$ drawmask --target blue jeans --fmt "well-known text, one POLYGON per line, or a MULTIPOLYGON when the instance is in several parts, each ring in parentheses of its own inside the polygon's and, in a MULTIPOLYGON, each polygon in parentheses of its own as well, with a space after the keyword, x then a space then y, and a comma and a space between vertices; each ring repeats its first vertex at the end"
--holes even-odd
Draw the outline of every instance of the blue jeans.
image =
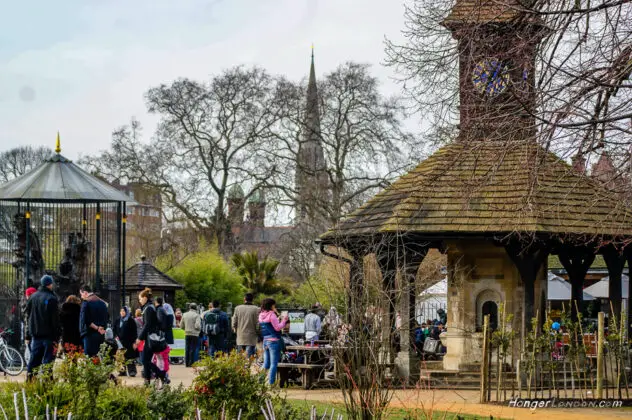
POLYGON ((194 363, 198 361, 200 359, 199 354, 201 347, 202 347, 203 339, 202 337, 199 337, 197 341, 197 344, 194 351, 193 360, 194 363))
POLYGON ((281 346, 279 340, 268 340, 264 339, 263 343, 264 355, 264 369, 269 370, 269 384, 271 385, 275 383, 277 372, 277 366, 280 360, 281 354, 281 346))
POLYGON ((247 355, 248 358, 255 356, 256 352, 256 346, 254 345, 239 345, 238 344, 237 349, 240 353, 245 351, 247 355))
POLYGON ((97 356, 99 352, 101 344, 104 342, 104 336, 97 332, 90 332, 83 338, 84 352, 87 356, 92 357, 97 356))
POLYGON ((33 338, 30 344, 30 357, 26 372, 30 375, 39 367, 46 364, 52 363, 54 359, 53 348, 53 340, 33 338))
POLYGON ((208 336, 208 353, 211 358, 213 358, 214 357, 216 352, 224 352, 224 338, 221 336, 208 336))

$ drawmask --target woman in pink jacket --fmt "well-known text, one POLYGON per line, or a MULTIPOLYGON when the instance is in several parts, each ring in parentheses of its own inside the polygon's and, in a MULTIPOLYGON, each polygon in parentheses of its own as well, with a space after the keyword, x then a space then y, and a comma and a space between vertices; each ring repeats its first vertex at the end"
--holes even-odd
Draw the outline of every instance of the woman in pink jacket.
POLYGON ((261 311, 259 315, 259 322, 261 331, 263 338, 264 360, 264 369, 269 370, 269 384, 273 385, 276 379, 277 368, 281 355, 281 331, 285 326, 288 320, 286 316, 279 321, 276 311, 276 303, 274 299, 267 298, 262 301, 261 311))

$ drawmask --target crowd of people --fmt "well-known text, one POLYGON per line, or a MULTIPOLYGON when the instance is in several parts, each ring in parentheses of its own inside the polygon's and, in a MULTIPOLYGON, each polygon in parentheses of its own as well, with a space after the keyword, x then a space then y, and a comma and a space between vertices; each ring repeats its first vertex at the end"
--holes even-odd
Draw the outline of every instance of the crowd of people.
MULTIPOLYGON (((185 366, 190 367, 199 359, 200 351, 205 348, 209 357, 230 350, 229 337, 235 336, 236 349, 249 357, 257 355, 257 346, 260 341, 263 355, 263 366, 268 372, 268 383, 273 384, 276 378, 277 368, 284 347, 282 333, 289 321, 287 313, 279 315, 274 299, 268 298, 263 299, 260 306, 255 306, 253 293, 245 293, 243 304, 236 306, 231 318, 221 308, 221 303, 214 299, 202 313, 196 303, 189 304, 186 312, 173 308, 160 297, 153 298, 151 289, 146 288, 138 294, 139 308, 134 312, 127 306, 122 307, 116 320, 110 324, 108 304, 96 295, 89 286, 81 286, 80 297, 71 295, 60 305, 54 291, 54 279, 46 274, 40 281, 39 289, 30 288, 26 290, 26 303, 24 309, 25 342, 28 352, 27 376, 30 380, 39 367, 53 362, 55 355, 79 353, 95 358, 104 355, 100 352, 103 348, 113 358, 118 354, 123 356, 126 363, 119 375, 137 376, 137 364, 143 365, 142 375, 147 385, 154 378, 162 384, 169 384, 170 351, 174 341, 173 328, 177 327, 184 331, 185 366)), ((335 339, 342 324, 334 307, 326 314, 320 304, 315 304, 304 318, 304 342, 316 342, 322 337, 335 339)))
POLYGON ((165 384, 169 384, 169 345, 174 343, 172 328, 175 322, 175 314, 172 307, 159 297, 154 300, 150 289, 146 289, 139 293, 138 298, 140 307, 133 316, 129 307, 125 306, 120 309, 119 318, 112 323, 113 328, 109 328, 109 315, 108 304, 97 296, 89 286, 81 286, 80 297, 69 295, 61 306, 53 290, 55 282, 51 276, 45 274, 40 281, 40 289, 28 288, 25 293, 26 303, 24 310, 25 344, 28 351, 27 378, 32 379, 34 374, 39 367, 53 362, 56 355, 62 353, 70 354, 82 353, 91 358, 99 357, 103 344, 113 358, 119 350, 123 355, 126 362, 124 369, 118 374, 133 376, 137 375, 136 362, 142 363, 144 383, 149 384, 153 377, 165 384))

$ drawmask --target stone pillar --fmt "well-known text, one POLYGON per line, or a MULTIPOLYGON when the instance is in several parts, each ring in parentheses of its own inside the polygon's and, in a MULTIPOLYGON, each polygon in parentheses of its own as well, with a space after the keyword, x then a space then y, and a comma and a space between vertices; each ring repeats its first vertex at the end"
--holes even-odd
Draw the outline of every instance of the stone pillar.
POLYGON ((468 344, 472 339, 473 330, 469 326, 468 319, 472 320, 476 317, 475 306, 475 297, 469 297, 468 289, 471 290, 471 280, 469 276, 474 269, 466 259, 462 248, 454 244, 448 252, 448 314, 446 338, 447 353, 443 358, 443 369, 450 371, 458 371, 462 363, 467 361, 469 350, 468 344))
POLYGON ((363 255, 358 253, 349 252, 353 255, 353 260, 350 265, 349 293, 348 298, 347 321, 352 325, 361 325, 361 320, 364 314, 359 310, 362 300, 362 291, 364 276, 364 266, 363 255))
POLYGON ((416 291, 415 283, 418 270, 421 263, 427 254, 429 246, 412 248, 408 246, 400 253, 398 261, 401 283, 399 305, 400 314, 402 321, 400 333, 400 350, 395 361, 400 377, 409 381, 414 380, 419 376, 419 359, 413 346, 413 335, 416 322, 415 315, 416 291))
POLYGON ((395 284, 397 272, 397 251, 394 247, 384 246, 379 246, 376 251, 376 259, 382 275, 382 285, 385 302, 382 308, 386 310, 382 323, 381 337, 383 345, 382 353, 386 358, 389 364, 394 362, 395 355, 393 349, 393 328, 395 320, 396 306, 396 286, 395 284))

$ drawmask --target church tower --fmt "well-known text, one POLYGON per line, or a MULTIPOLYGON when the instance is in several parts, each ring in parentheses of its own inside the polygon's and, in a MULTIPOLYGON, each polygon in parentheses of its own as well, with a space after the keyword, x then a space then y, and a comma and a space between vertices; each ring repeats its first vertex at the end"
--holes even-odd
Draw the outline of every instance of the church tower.
POLYGON ((296 191, 296 223, 314 223, 320 218, 315 209, 321 208, 326 202, 329 190, 329 182, 321 136, 319 101, 316 80, 314 58, 314 53, 312 48, 310 72, 307 93, 304 122, 298 151, 295 183, 296 191))

